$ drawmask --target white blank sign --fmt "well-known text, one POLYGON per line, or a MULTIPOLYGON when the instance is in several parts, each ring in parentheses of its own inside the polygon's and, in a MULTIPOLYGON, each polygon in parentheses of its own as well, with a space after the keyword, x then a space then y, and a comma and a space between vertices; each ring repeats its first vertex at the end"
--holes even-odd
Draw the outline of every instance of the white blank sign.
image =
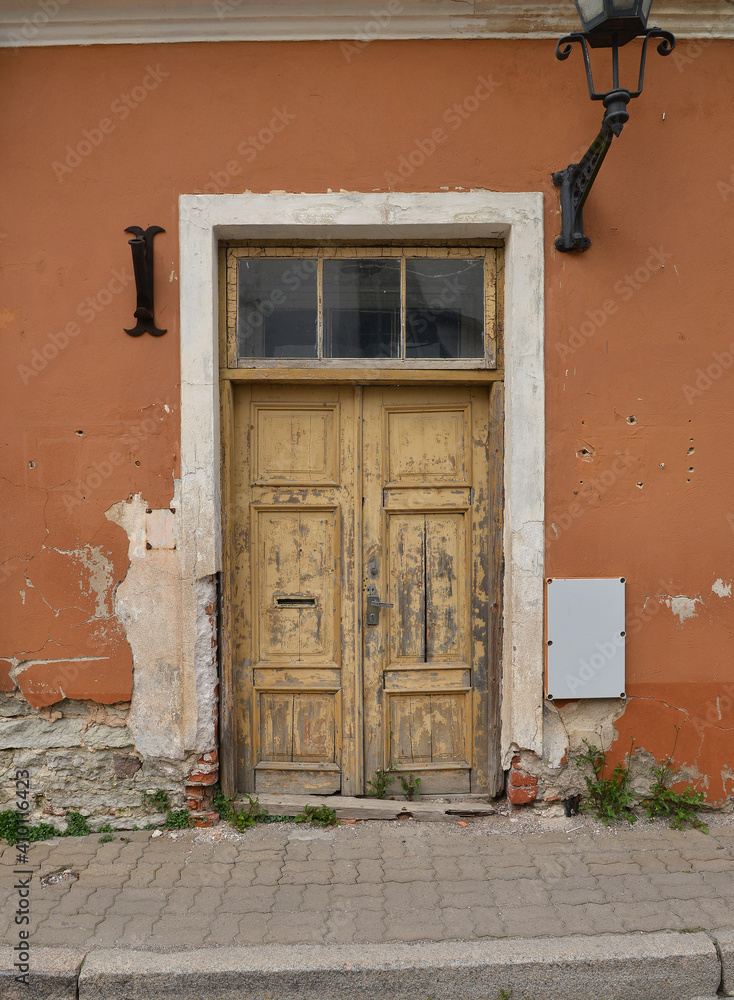
POLYGON ((601 579, 554 579, 547 581, 548 698, 558 699, 620 698, 625 695, 625 578, 601 579))

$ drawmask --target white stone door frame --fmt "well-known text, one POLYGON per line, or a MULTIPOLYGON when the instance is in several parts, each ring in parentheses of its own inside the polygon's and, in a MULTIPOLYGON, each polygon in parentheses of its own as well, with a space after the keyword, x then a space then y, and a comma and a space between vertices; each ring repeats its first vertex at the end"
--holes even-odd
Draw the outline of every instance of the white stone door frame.
MULTIPOLYGON (((377 193, 182 195, 180 201, 181 411, 181 552, 183 621, 195 614, 196 581, 221 570, 221 506, 220 487, 218 242, 225 239, 402 240, 501 238, 505 243, 505 403, 503 656, 501 748, 505 768, 514 745, 542 753, 545 426, 544 421, 544 279, 543 194, 475 191, 401 194, 377 193)), ((184 637, 183 658, 195 662, 196 651, 184 637)))

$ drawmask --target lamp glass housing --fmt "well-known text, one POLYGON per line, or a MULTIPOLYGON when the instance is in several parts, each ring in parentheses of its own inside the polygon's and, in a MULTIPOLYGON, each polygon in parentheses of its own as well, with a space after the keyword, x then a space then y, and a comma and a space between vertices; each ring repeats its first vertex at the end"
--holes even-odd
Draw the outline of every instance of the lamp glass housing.
POLYGON ((652 0, 574 0, 585 31, 588 35, 589 44, 593 47, 611 47, 615 37, 619 45, 623 45, 645 31, 652 6, 652 0))

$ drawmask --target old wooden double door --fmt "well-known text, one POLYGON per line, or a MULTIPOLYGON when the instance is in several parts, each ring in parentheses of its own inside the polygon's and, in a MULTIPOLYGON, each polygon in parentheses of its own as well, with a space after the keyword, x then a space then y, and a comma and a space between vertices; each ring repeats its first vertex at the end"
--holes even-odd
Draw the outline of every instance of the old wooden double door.
POLYGON ((366 794, 377 770, 393 765, 396 792, 401 774, 421 777, 420 793, 495 793, 500 772, 497 751, 501 501, 501 383, 476 386, 276 385, 260 382, 234 388, 233 467, 233 601, 237 783, 239 791, 366 794))

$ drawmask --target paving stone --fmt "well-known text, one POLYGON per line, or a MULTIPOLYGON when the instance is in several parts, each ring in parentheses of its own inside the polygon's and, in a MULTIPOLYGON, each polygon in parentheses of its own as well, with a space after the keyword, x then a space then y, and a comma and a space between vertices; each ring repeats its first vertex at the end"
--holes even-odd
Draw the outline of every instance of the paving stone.
POLYGON ((116 898, 122 890, 121 888, 101 887, 95 889, 87 898, 83 906, 84 911, 92 914, 103 915, 112 907, 116 898))
POLYGON ((194 886, 176 886, 175 888, 163 890, 166 894, 166 902, 161 912, 170 915, 176 914, 185 915, 189 913, 194 908, 200 889, 194 886))
POLYGON ((604 905, 591 903, 584 906, 583 909, 586 913, 591 925, 597 933, 623 933, 625 929, 621 920, 615 913, 611 905, 605 903, 604 905))
POLYGON ((204 940, 204 944, 208 946, 230 946, 235 943, 239 930, 239 925, 240 921, 230 913, 217 914, 210 918, 207 924, 209 933, 204 940))
POLYGON ((168 902, 172 892, 170 888, 157 888, 152 887, 143 889, 126 889, 117 896, 113 904, 107 912, 118 916, 143 915, 158 918, 168 902))
POLYGON ((570 890, 564 890, 562 881, 558 886, 550 888, 549 893, 551 902, 555 904, 580 906, 589 903, 608 903, 609 897, 603 887, 588 887, 570 890))
POLYGON ((355 941, 368 942, 379 942, 384 940, 385 926, 384 912, 381 907, 380 910, 372 910, 366 909, 355 913, 354 922, 354 927, 355 941))
POLYGON ((282 869, 282 865, 279 863, 269 861, 257 863, 256 873, 252 884, 272 884, 278 881, 281 875, 282 869))
POLYGON ((355 939, 356 914, 354 912, 342 911, 338 911, 331 914, 327 919, 325 940, 329 943, 352 943, 355 939))
POLYGON ((126 923, 124 929, 120 943, 121 946, 129 946, 133 947, 141 945, 149 945, 152 941, 152 929, 161 914, 157 913, 155 915, 141 911, 134 914, 134 918, 126 923))
POLYGON ((546 885, 537 880, 524 879, 514 883, 506 883, 495 882, 490 888, 499 906, 510 905, 513 901, 517 905, 530 905, 547 906, 552 904, 551 892, 546 885))
POLYGON ((185 865, 181 870, 180 878, 176 884, 187 886, 225 886, 229 880, 232 869, 230 865, 211 862, 185 865))
MULTIPOLYGON (((153 888, 172 888, 180 881, 182 872, 182 866, 175 863, 162 863, 156 872, 154 877, 149 885, 153 888)), ((184 884, 191 884, 190 882, 184 884)), ((200 883, 193 883, 197 885, 200 883)))
POLYGON ((510 865, 488 868, 486 869, 487 877, 494 880, 509 881, 524 878, 538 878, 538 873, 536 868, 525 865, 510 865))
POLYGON ((383 866, 381 861, 373 858, 368 858, 357 862, 357 882, 376 883, 382 882, 384 878, 383 866))
POLYGON ((292 885, 280 885, 277 890, 273 901, 272 908, 273 912, 284 911, 296 912, 301 908, 303 899, 303 887, 292 885))
POLYGON ((158 947, 169 947, 178 949, 196 946, 201 943, 206 932, 201 916, 197 914, 163 914, 152 926, 152 939, 158 947))
POLYGON ((364 910, 374 910, 383 911, 388 906, 398 907, 409 906, 411 902, 411 895, 407 892, 391 896, 390 902, 386 902, 388 886, 374 886, 370 885, 371 893, 358 896, 344 896, 338 894, 338 890, 344 887, 336 886, 330 889, 331 902, 330 906, 333 911, 341 911, 360 912, 364 910))
POLYGON ((264 916, 260 915, 248 914, 239 921, 237 934, 233 942, 238 945, 253 945, 265 943, 269 922, 271 918, 270 915, 264 916))
POLYGON ((428 911, 417 911, 413 909, 406 909, 386 913, 384 941, 402 941, 406 942, 426 940, 442 940, 446 934, 444 925, 439 913, 428 911))
POLYGON ((635 903, 617 903, 613 904, 614 913, 622 922, 627 931, 646 931, 679 930, 684 929, 684 923, 679 916, 671 910, 652 901, 642 901, 635 903))
POLYGON ((277 886, 252 886, 251 887, 225 888, 219 908, 220 913, 230 912, 243 914, 248 913, 271 913, 277 886))
POLYGON ((240 859, 238 859, 233 865, 231 869, 228 885, 251 885, 256 875, 256 866, 240 859))
POLYGON ((301 906, 303 910, 311 910, 324 911, 328 910, 331 904, 331 892, 329 886, 321 885, 309 885, 301 888, 303 893, 301 906))
POLYGON ((130 876, 125 882, 125 885, 135 889, 142 889, 151 884, 158 870, 161 866, 161 861, 154 864, 149 864, 146 857, 145 861, 139 861, 131 871, 130 876))
POLYGON ((503 933, 511 937, 517 936, 522 937, 558 935, 566 933, 563 925, 560 921, 556 906, 513 906, 499 908, 498 915, 504 927, 503 933))
POLYGON ((729 928, 734 928, 734 900, 721 899, 717 898, 704 898, 698 901, 701 907, 709 916, 704 926, 716 928, 728 927, 729 928))
POLYGON ((310 913, 279 912, 273 914, 269 922, 265 942, 284 944, 319 943, 325 941, 327 932, 327 917, 323 914, 310 913))
POLYGON ((123 939, 125 928, 129 922, 136 918, 132 916, 121 916, 114 915, 108 916, 98 924, 87 942, 90 948, 110 948, 119 946, 123 939))
POLYGON ((207 918, 218 910, 221 904, 223 894, 225 890, 219 887, 215 887, 203 886, 196 894, 194 905, 194 910, 203 918, 207 918))
MULTIPOLYGON (((648 877, 640 876, 608 876, 598 875, 596 880, 607 901, 620 901, 659 900, 663 899, 662 892, 652 880, 658 878, 665 878, 665 875, 648 877)), ((597 902, 600 900, 588 900, 588 902, 597 902)))

